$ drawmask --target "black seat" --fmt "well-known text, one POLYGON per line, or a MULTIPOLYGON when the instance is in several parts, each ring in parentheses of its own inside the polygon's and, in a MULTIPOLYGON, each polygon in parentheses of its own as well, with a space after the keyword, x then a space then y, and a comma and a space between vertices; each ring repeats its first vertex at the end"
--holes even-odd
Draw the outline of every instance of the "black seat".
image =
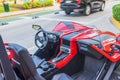
POLYGON ((16 75, 14 71, 12 66, 11 65, 10 60, 9 62, 7 51, 6 53, 5 47, 3 43, 3 41, 1 35, 0 36, 0 80, 19 80, 19 79, 16 75))
POLYGON ((26 80, 46 80, 41 76, 37 74, 39 73, 37 73, 35 64, 32 58, 26 48, 23 47, 19 45, 15 44, 9 44, 10 47, 14 49, 17 54, 15 58, 14 56, 15 59, 17 56, 17 61, 19 62, 22 69, 22 73, 25 79, 26 80))

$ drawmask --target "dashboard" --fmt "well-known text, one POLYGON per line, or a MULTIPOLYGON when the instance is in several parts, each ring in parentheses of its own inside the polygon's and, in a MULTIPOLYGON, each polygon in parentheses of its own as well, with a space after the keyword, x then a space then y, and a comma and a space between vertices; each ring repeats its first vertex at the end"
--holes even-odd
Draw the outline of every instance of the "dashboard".
POLYGON ((48 33, 47 35, 48 37, 48 41, 52 42, 56 42, 60 39, 59 38, 56 34, 52 33, 48 33))

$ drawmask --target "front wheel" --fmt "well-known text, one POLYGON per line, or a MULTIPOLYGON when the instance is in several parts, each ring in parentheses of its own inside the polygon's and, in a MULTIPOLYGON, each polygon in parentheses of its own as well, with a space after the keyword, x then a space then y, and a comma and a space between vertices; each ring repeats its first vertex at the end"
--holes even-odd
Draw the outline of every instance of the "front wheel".
POLYGON ((90 15, 91 11, 91 6, 89 5, 88 4, 85 8, 84 14, 87 16, 90 15))
POLYGON ((69 11, 65 11, 66 15, 70 15, 71 12, 69 11))

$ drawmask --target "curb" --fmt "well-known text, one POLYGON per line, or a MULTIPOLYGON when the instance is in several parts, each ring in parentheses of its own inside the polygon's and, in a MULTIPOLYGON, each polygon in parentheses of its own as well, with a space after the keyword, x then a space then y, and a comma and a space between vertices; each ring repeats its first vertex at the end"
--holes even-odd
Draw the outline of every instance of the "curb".
POLYGON ((120 22, 118 21, 112 16, 112 20, 111 18, 113 24, 120 29, 120 22))

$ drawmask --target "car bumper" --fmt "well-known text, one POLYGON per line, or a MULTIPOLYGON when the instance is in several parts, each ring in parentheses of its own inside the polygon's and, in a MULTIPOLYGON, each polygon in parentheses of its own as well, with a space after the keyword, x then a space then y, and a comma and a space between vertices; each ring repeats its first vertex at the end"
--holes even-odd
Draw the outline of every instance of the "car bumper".
POLYGON ((72 11, 70 12, 75 11, 73 12, 83 11, 84 10, 83 5, 75 4, 76 3, 72 3, 66 4, 68 3, 65 3, 61 4, 60 8, 65 11, 72 11))

